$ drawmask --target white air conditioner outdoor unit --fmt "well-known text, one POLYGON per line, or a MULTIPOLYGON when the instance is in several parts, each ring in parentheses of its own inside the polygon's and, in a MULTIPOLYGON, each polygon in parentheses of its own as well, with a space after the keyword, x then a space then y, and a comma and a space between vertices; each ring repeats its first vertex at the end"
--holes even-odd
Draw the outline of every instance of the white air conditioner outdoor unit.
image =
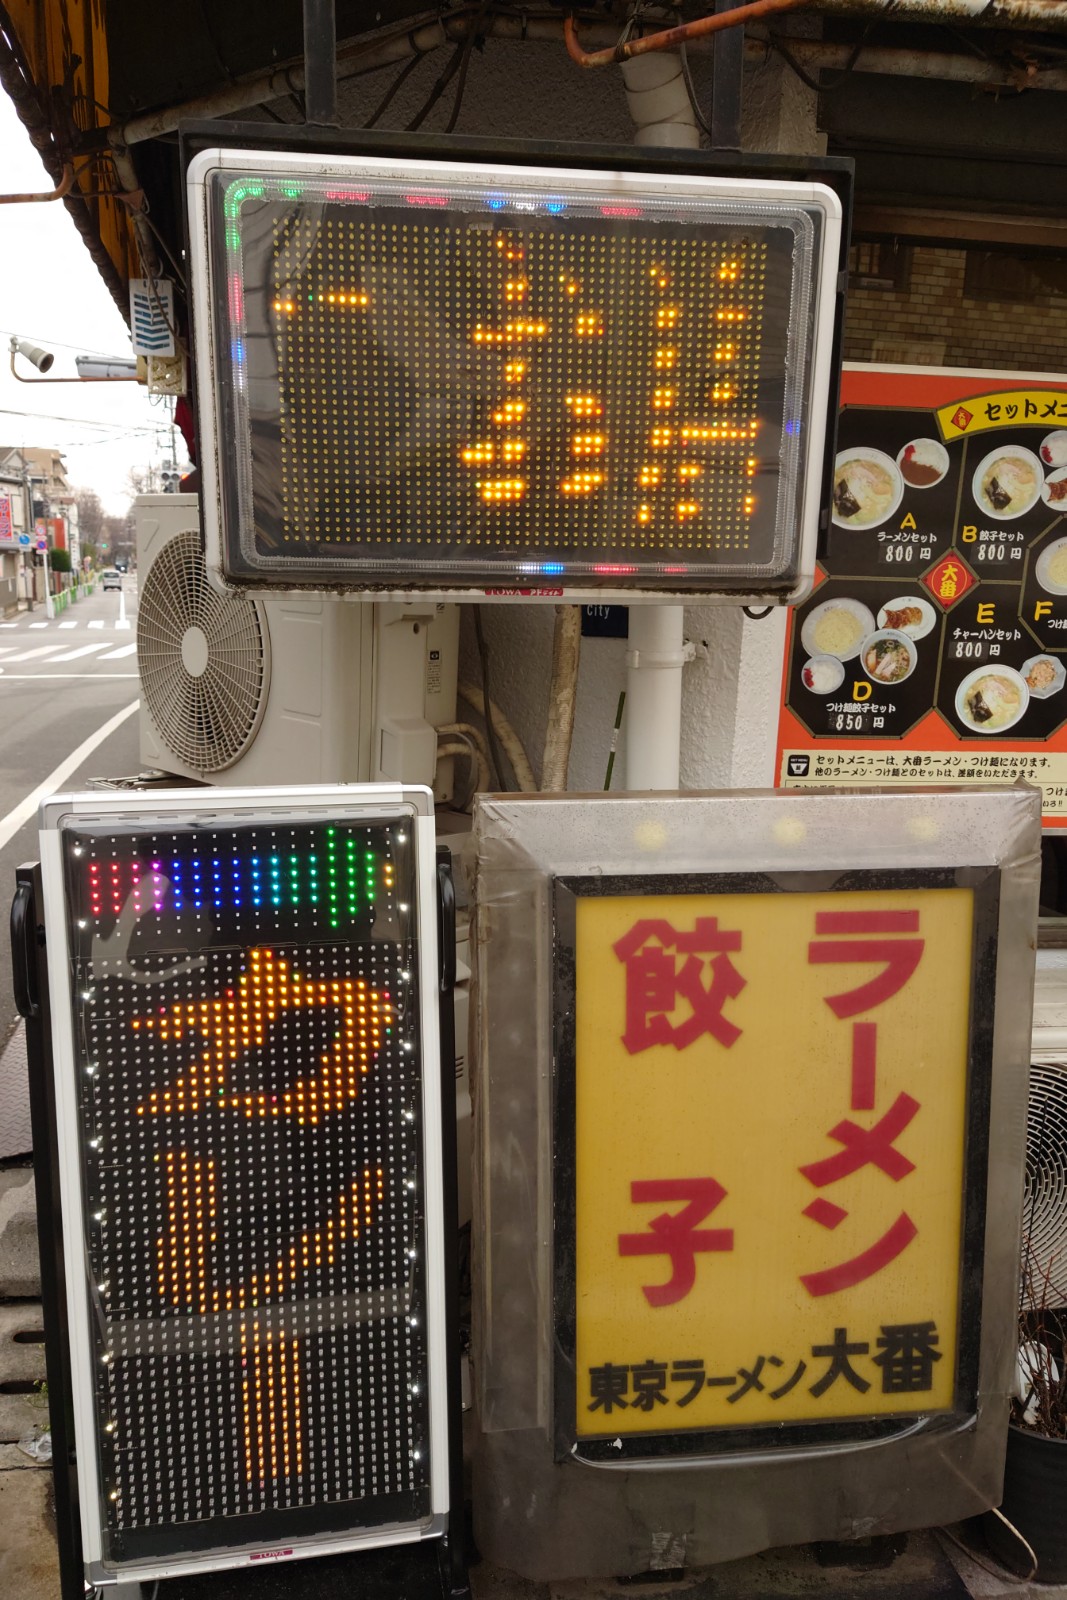
POLYGON ((147 767, 225 785, 358 782, 401 776, 387 767, 402 762, 405 781, 433 784, 438 801, 451 798, 451 761, 442 762, 435 781, 435 727, 455 720, 459 608, 423 606, 424 621, 396 617, 399 607, 382 608, 321 593, 252 598, 219 588, 210 579, 201 551, 196 495, 141 495, 136 502, 138 585, 137 654, 141 685, 141 760, 147 767), (379 662, 388 670, 377 682, 379 662))

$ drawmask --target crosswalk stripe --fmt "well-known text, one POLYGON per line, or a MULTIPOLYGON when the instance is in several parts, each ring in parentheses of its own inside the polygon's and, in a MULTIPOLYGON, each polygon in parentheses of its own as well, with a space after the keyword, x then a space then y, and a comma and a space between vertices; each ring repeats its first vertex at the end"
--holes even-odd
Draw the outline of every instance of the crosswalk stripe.
POLYGON ((63 647, 58 644, 53 644, 22 651, 13 655, 8 658, 9 664, 37 659, 52 655, 63 647))
POLYGON ((59 623, 59 628, 65 630, 73 629, 78 626, 78 622, 75 620, 68 620, 59 623))
POLYGON ((136 651, 136 644, 131 643, 109 651, 97 658, 102 661, 107 661, 119 659, 127 657, 136 651))
POLYGON ((87 625, 91 629, 103 629, 104 625, 104 621, 97 619, 89 621, 87 625))
POLYGON ((49 623, 46 621, 31 622, 28 626, 32 629, 42 629, 48 627, 49 623))
POLYGON ((117 631, 127 631, 131 629, 132 625, 130 621, 125 618, 121 618, 115 625, 117 631))
POLYGON ((55 657, 54 662, 69 661, 107 649, 107 642, 101 641, 67 651, 55 657))

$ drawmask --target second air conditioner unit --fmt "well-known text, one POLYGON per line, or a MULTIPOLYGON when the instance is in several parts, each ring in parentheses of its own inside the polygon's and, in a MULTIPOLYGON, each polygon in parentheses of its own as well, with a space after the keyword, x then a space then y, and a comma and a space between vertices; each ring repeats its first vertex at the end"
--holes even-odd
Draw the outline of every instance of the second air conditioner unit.
POLYGON ((261 598, 220 590, 209 578, 201 550, 196 495, 145 495, 136 500, 138 583, 137 652, 142 691, 140 721, 142 764, 168 773, 226 785, 357 782, 386 777, 433 784, 439 801, 451 798, 451 762, 442 763, 435 780, 435 727, 455 720, 458 647, 458 607, 430 607, 428 616, 403 628, 411 647, 404 674, 397 674, 395 631, 383 649, 383 626, 396 613, 322 592, 261 598), (390 682, 405 695, 399 718, 390 715, 390 682), (376 684, 378 659, 391 664, 386 680, 376 684), (383 771, 383 764, 404 765, 405 771, 383 771))

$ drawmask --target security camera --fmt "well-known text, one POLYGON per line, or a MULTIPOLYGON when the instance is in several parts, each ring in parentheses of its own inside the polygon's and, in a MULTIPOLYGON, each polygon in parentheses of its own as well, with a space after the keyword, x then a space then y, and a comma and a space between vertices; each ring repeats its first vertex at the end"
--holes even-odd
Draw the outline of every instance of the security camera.
POLYGON ((51 353, 24 340, 12 336, 11 345, 12 356, 16 353, 20 354, 29 361, 42 373, 48 372, 54 363, 54 357, 51 353))

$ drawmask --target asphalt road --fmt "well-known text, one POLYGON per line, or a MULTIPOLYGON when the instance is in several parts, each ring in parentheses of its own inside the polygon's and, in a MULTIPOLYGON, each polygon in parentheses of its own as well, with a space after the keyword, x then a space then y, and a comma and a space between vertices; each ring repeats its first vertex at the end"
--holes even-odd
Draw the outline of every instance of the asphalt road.
POLYGON ((37 859, 36 803, 31 815, 20 818, 20 807, 41 785, 68 790, 83 787, 90 778, 128 775, 140 770, 138 716, 134 710, 94 748, 87 749, 72 771, 54 780, 57 769, 120 713, 137 703, 139 690, 136 662, 136 576, 127 576, 122 593, 98 591, 48 622, 41 606, 0 623, 0 1050, 16 1021, 11 982, 8 913, 18 863, 37 859))

